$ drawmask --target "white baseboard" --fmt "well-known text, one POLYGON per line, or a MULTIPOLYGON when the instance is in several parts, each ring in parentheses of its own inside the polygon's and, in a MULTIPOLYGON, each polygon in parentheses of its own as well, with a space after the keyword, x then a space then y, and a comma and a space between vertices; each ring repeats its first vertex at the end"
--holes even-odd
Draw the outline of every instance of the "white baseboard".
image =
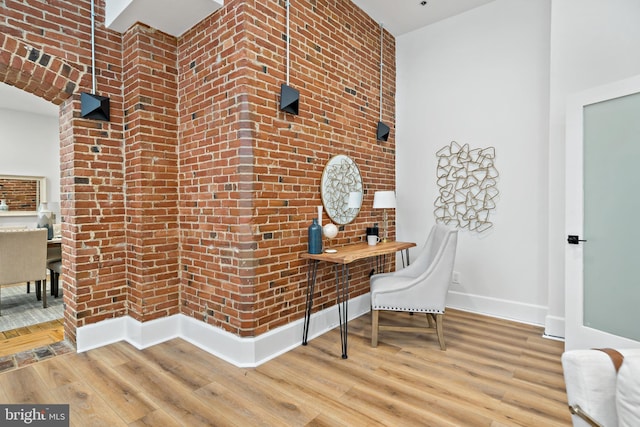
POLYGON ((560 317, 555 316, 547 315, 545 319, 545 337, 553 339, 559 339, 563 340, 565 336, 565 319, 560 317))
MULTIPOLYGON (((78 328, 76 336, 77 351, 82 352, 124 340, 140 350, 175 338, 181 338, 206 351, 238 367, 255 367, 302 344, 303 318, 256 337, 243 338, 184 315, 175 315, 146 322, 140 322, 128 316, 103 321, 78 328)), ((338 326, 339 322, 337 305, 311 315, 308 341, 338 326)), ((349 320, 354 319, 370 311, 370 296, 368 293, 349 300, 348 306, 349 320)), ((340 343, 336 342, 336 355, 340 354, 340 343)))
MULTIPOLYGON (((107 320, 78 328, 76 338, 77 351, 82 352, 120 341, 125 341, 139 349, 143 349, 176 338, 181 338, 206 351, 238 367, 255 367, 302 344, 303 318, 256 337, 239 337, 226 331, 184 315, 175 315, 170 317, 144 322, 140 322, 128 316, 107 320)), ((556 339, 564 337, 564 319, 547 315, 547 307, 449 291, 447 302, 448 307, 504 319, 545 327, 545 336, 556 339)), ((311 316, 308 341, 338 326, 338 310, 336 305, 314 314, 311 316)), ((350 299, 348 307, 349 321, 370 311, 370 293, 350 299)), ((340 352, 340 342, 336 342, 336 355, 340 352)))
POLYGON ((521 303, 520 302, 458 292, 449 290, 447 297, 447 307, 513 321, 540 326, 544 326, 547 313, 547 307, 538 305, 521 303))

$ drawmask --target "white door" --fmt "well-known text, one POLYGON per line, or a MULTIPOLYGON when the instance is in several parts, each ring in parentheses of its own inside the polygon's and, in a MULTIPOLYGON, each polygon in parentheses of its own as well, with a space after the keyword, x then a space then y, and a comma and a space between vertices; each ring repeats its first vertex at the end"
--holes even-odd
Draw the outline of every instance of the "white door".
POLYGON ((613 347, 640 347, 640 76, 626 80, 582 92, 569 99, 567 114, 566 187, 565 316, 565 349, 613 347))

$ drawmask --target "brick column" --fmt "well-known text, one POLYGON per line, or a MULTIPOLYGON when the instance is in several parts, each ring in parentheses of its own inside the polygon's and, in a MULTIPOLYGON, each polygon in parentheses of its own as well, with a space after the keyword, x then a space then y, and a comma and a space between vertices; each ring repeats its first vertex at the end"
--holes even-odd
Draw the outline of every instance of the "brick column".
POLYGON ((140 321, 144 321, 179 313, 179 255, 177 165, 177 95, 176 40, 172 37, 138 23, 123 36, 123 66, 125 121, 125 135, 124 146, 125 154, 126 234, 129 301, 129 315, 140 321))

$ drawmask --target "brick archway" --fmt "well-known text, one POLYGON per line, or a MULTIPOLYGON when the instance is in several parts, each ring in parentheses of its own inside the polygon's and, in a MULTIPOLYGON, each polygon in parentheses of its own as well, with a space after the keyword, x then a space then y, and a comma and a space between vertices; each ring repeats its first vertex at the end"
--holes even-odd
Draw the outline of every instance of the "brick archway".
POLYGON ((81 82, 89 77, 86 72, 80 71, 84 67, 76 64, 70 64, 56 57, 49 55, 25 42, 4 34, 0 34, 0 81, 17 87, 55 104, 59 105, 69 98, 81 86, 81 82))
MULTIPOLYGON (((73 132, 65 131, 70 127, 74 112, 72 95, 81 87, 86 86, 91 76, 82 70, 84 66, 77 64, 71 64, 61 59, 48 54, 37 48, 23 41, 6 34, 0 34, 0 81, 9 84, 46 100, 56 105, 61 106, 59 119, 60 127, 60 148, 68 147, 73 145, 73 132)), ((65 302, 65 336, 75 342, 77 324, 76 295, 76 287, 67 287, 64 294, 65 302)), ((68 252, 73 243, 71 235, 63 226, 63 234, 65 242, 63 252, 68 252)), ((67 271, 75 271, 73 258, 63 255, 67 263, 67 271)), ((61 280, 68 284, 69 274, 65 271, 61 280)))

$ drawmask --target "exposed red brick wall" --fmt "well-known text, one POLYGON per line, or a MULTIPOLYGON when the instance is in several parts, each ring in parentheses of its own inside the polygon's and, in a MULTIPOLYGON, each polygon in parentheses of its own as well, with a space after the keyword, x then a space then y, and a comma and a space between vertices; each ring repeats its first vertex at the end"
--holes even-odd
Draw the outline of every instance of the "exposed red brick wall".
MULTIPOLYGON (((103 24, 104 4, 96 1, 95 56, 96 64, 95 73, 96 93, 110 98, 110 122, 84 119, 80 116, 79 92, 93 92, 90 35, 90 1, 75 0, 54 3, 45 9, 43 20, 47 22, 41 37, 37 37, 39 25, 33 31, 37 34, 27 36, 79 68, 85 70, 85 80, 61 106, 60 125, 62 235, 63 239, 63 284, 65 291, 66 315, 65 332, 70 338, 75 339, 75 328, 107 319, 120 317, 128 313, 125 233, 124 164, 124 122, 122 76, 122 44, 120 35, 105 29, 103 24)), ((40 5, 40 2, 30 0, 29 4, 40 5)))
POLYGON ((76 327, 127 314, 126 249, 124 242, 125 219, 124 212, 122 74, 122 47, 120 35, 103 28, 104 5, 96 1, 96 71, 97 92, 111 99, 111 122, 102 122, 80 118, 79 92, 92 92, 90 30, 90 2, 85 0, 45 2, 35 0, 7 1, 0 3, 0 80, 34 94, 60 106, 61 208, 63 239, 63 281, 65 304, 65 335, 74 341, 76 327))
POLYGON ((123 59, 125 106, 125 179, 127 184, 126 197, 126 231, 129 296, 129 314, 138 320, 144 321, 179 313, 179 262, 177 154, 178 139, 177 56, 177 44, 175 38, 143 25, 138 24, 125 33, 123 42, 124 60, 123 59))
MULTIPOLYGON (((354 159, 362 172, 365 191, 363 208, 357 220, 343 228, 336 239, 325 244, 342 244, 361 240, 366 227, 381 220, 380 214, 371 210, 374 190, 395 189, 395 153, 393 135, 388 142, 375 141, 375 132, 379 111, 380 27, 348 0, 292 2, 290 19, 291 49, 290 85, 300 91, 300 114, 296 116, 279 111, 280 85, 286 81, 285 2, 228 1, 224 8, 188 32, 179 41, 179 54, 181 114, 180 161, 181 217, 184 313, 242 336, 258 335, 304 316, 306 265, 298 256, 307 249, 307 228, 321 203, 320 180, 324 166, 333 155, 346 154, 354 159)), ((395 40, 386 33, 384 88, 386 94, 384 121, 394 127, 395 40)), ((324 265, 316 299, 318 310, 336 304, 333 270, 324 265)), ((351 296, 367 292, 370 263, 364 261, 351 270, 351 296)))
MULTIPOLYGON (((104 3, 97 2, 96 55, 97 93, 111 98, 111 122, 80 119, 79 91, 91 92, 89 0, 47 2, 6 0, 0 4, 0 79, 61 105, 61 169, 66 334, 74 340, 76 327, 127 314, 143 321, 180 312, 244 337, 257 335, 303 317, 307 266, 298 256, 307 249, 306 231, 320 204, 320 181, 324 165, 335 154, 351 155, 361 169, 365 191, 362 211, 354 222, 343 227, 331 245, 360 241, 365 228, 382 217, 371 209, 374 191, 394 189, 395 147, 393 131, 388 142, 375 141, 379 99, 379 27, 348 0, 291 2, 291 85, 301 92, 299 116, 283 113, 278 108, 280 84, 285 82, 285 1, 227 0, 225 6, 177 39, 139 24, 122 35, 104 29, 104 3), (29 59, 25 43, 39 51, 36 60, 29 59)), ((386 33, 384 48, 384 121, 394 128, 395 41, 386 33)), ((335 305, 334 275, 329 266, 320 268, 316 308, 335 305)), ((359 263, 351 270, 351 297, 367 292, 370 262, 359 263)))

